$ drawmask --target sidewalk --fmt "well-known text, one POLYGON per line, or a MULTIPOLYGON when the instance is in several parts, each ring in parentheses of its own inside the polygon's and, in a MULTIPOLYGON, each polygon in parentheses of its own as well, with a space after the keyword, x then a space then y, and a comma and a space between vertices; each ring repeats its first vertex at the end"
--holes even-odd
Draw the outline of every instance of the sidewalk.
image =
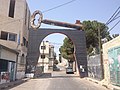
POLYGON ((103 86, 111 90, 120 90, 120 87, 110 84, 108 84, 103 80, 101 81, 87 77, 85 79, 95 83, 103 86))
POLYGON ((26 78, 22 79, 11 82, 0 84, 0 90, 4 89, 18 85, 19 85, 29 80, 29 78, 26 78))

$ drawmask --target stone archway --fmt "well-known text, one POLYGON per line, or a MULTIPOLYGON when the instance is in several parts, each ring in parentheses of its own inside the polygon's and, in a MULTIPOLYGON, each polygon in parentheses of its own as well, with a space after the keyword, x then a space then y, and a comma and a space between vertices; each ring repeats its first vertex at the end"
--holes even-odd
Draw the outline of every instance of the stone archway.
MULTIPOLYGON (((86 49, 86 45, 85 32, 81 30, 77 30, 65 29, 40 29, 36 30, 30 29, 29 34, 28 52, 27 57, 27 65, 30 66, 30 65, 35 66, 37 65, 38 60, 40 52, 39 51, 39 47, 43 39, 50 34, 55 33, 60 33, 64 34, 70 38, 73 42, 75 46, 75 57, 76 55, 75 59, 76 59, 79 72, 80 77, 83 78, 81 77, 86 77, 88 75, 87 64, 87 58, 86 49)), ((27 70, 27 72, 30 72, 30 70, 27 70)))

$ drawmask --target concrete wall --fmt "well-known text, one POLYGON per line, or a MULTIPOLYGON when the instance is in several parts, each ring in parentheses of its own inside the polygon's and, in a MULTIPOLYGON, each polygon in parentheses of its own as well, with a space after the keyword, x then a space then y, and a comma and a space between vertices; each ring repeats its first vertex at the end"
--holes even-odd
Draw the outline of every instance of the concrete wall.
POLYGON ((10 0, 0 0, 0 15, 4 16, 8 16, 9 8, 10 0))
POLYGON ((103 46, 103 58, 104 70, 104 74, 105 80, 109 85, 110 81, 110 74, 109 67, 108 54, 108 50, 114 47, 120 46, 120 36, 117 37, 110 41, 104 44, 103 44, 102 48, 103 46))
POLYGON ((5 49, 2 49, 1 52, 1 57, 0 58, 3 59, 12 61, 16 62, 17 55, 15 54, 17 53, 13 53, 5 49))

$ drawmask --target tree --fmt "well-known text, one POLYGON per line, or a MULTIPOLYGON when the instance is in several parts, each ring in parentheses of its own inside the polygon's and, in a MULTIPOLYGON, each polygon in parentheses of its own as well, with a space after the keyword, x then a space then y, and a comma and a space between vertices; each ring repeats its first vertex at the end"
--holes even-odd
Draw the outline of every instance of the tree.
POLYGON ((64 58, 70 61, 74 61, 74 47, 73 43, 70 39, 66 37, 63 42, 64 42, 62 46, 61 46, 59 50, 63 58, 64 58))
MULTIPOLYGON (((89 55, 98 54, 99 52, 99 40, 98 27, 100 31, 100 33, 101 39, 102 39, 106 38, 107 40, 108 41, 120 35, 118 34, 117 34, 110 36, 110 34, 108 30, 108 27, 103 23, 96 21, 84 21, 82 22, 83 26, 83 30, 85 30, 86 36, 86 42, 87 54, 89 55)), ((65 38, 63 46, 61 46, 60 51, 63 57, 67 59, 71 58, 71 60, 72 60, 74 56, 73 52, 74 54, 74 46, 72 42, 69 38, 65 38)))
POLYGON ((100 29, 100 33, 101 39, 106 38, 108 39, 106 40, 111 40, 112 39, 108 31, 108 27, 103 23, 96 21, 83 21, 83 23, 82 23, 84 27, 83 28, 85 31, 86 35, 86 39, 87 53, 90 54, 92 53, 93 49, 97 51, 94 52, 98 53, 99 49, 98 51, 99 44, 99 40, 98 37, 99 39, 98 35, 99 37, 98 32, 98 27, 100 29))
POLYGON ((112 37, 115 38, 120 35, 118 34, 113 34, 112 37))
POLYGON ((54 65, 57 65, 58 64, 58 60, 55 59, 54 61, 54 65))

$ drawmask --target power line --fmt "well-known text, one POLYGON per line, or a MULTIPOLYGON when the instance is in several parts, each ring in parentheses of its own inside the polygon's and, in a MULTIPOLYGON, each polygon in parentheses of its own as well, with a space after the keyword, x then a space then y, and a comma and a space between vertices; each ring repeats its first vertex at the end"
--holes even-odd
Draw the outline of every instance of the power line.
POLYGON ((62 45, 62 43, 61 43, 49 42, 51 44, 58 45, 62 45))
MULTIPOLYGON (((113 14, 108 20, 105 25, 107 25, 116 20, 119 18, 120 18, 120 16, 118 16, 120 13, 120 5, 115 12, 113 14)), ((115 28, 120 22, 120 19, 113 27, 106 31, 107 32, 109 32, 115 28)))
POLYGON ((111 21, 111 22, 119 18, 120 18, 120 16, 117 17, 112 20, 111 21))
MULTIPOLYGON (((72 0, 68 2, 62 4, 49 9, 42 12, 43 13, 53 10, 66 5, 71 3, 77 0, 72 0)), ((0 24, 0 25, 5 24, 13 23, 17 21, 19 21, 25 18, 20 18, 22 19, 18 19, 11 21, 3 23, 0 24)))
POLYGON ((114 17, 114 18, 107 23, 107 25, 111 23, 113 21, 119 18, 120 16, 117 17, 117 16, 120 12, 120 10, 114 17))
POLYGON ((108 32, 109 32, 115 28, 115 26, 116 26, 120 23, 120 19, 111 29, 110 28, 108 32))
POLYGON ((54 7, 43 11, 42 13, 44 13, 58 8, 64 6, 73 2, 77 0, 72 0, 67 2, 54 7))
POLYGON ((107 25, 113 21, 117 16, 120 12, 120 5, 117 9, 109 19, 106 23, 106 25, 107 25), (117 14, 116 15, 116 13, 117 13, 117 14))

